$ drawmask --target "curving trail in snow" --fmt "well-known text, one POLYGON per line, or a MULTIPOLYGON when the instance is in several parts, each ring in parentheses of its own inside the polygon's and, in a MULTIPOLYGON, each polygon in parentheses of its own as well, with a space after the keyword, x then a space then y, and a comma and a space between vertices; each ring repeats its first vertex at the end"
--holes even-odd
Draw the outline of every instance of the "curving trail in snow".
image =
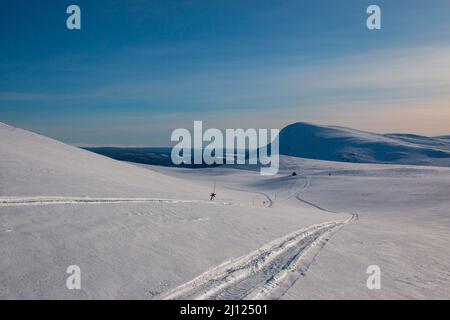
POLYGON ((275 298, 280 297, 309 267, 320 250, 331 236, 346 224, 356 219, 356 214, 347 219, 322 223, 299 230, 269 243, 245 256, 227 262, 207 271, 198 277, 160 296, 161 299, 217 299, 222 300, 254 299, 275 298))
POLYGON ((79 197, 9 197, 7 198, 0 198, 0 207, 11 206, 43 205, 64 204, 108 204, 131 203, 199 203, 217 205, 238 205, 231 202, 226 202, 202 200, 171 199, 147 198, 101 198, 79 197))

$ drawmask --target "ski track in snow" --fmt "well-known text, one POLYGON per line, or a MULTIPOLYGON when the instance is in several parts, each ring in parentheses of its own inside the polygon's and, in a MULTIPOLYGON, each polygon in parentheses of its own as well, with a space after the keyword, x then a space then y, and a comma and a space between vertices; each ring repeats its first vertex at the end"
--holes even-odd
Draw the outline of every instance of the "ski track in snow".
POLYGON ((331 213, 337 213, 339 212, 332 211, 321 207, 300 197, 300 195, 298 194, 295 196, 297 200, 306 204, 322 211, 328 212, 331 213))
POLYGON ((239 205, 231 202, 225 202, 202 200, 169 199, 145 198, 99 198, 77 197, 12 197, 10 198, 0 198, 0 207, 13 206, 42 205, 65 204, 108 204, 131 203, 173 203, 171 204, 180 203, 197 203, 217 205, 239 205))
POLYGON ((304 274, 320 250, 332 235, 347 223, 356 220, 356 214, 346 220, 332 221, 315 225, 296 231, 269 243, 247 255, 224 263, 207 271, 198 277, 160 296, 161 299, 196 299, 201 300, 205 299, 226 300, 280 298, 297 279, 304 274))

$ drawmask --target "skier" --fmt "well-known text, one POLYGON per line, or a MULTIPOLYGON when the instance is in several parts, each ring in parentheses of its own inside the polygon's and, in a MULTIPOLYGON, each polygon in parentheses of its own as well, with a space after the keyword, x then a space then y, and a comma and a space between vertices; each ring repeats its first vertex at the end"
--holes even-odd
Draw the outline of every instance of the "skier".
POLYGON ((216 183, 215 181, 214 183, 213 191, 210 195, 210 201, 213 201, 215 199, 216 195, 215 191, 216 183))

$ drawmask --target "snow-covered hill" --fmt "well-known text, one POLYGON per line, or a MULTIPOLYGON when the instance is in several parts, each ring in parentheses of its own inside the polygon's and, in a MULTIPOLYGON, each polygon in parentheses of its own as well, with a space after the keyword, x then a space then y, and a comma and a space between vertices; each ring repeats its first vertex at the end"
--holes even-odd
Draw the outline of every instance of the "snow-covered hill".
POLYGON ((387 163, 419 165, 450 166, 450 141, 442 137, 436 138, 407 134, 379 134, 366 132, 348 128, 333 126, 321 126, 305 123, 295 123, 284 128, 280 133, 280 154, 313 159, 365 163, 387 163))
POLYGON ((78 148, 71 146, 35 133, 0 123, 0 196, 60 196, 81 197, 85 196, 106 197, 126 196, 171 198, 176 197, 192 198, 195 194, 198 198, 203 193, 203 198, 206 199, 209 191, 192 183, 172 178, 122 162, 118 161, 78 148))

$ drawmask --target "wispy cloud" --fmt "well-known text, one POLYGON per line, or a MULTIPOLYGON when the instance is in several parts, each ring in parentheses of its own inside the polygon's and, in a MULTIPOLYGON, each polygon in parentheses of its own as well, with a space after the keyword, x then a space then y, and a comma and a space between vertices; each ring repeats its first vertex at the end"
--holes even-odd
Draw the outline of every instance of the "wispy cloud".
POLYGON ((351 95, 358 97, 361 92, 370 97, 387 97, 408 98, 428 96, 445 95, 450 94, 450 46, 402 49, 387 49, 339 58, 318 61, 309 65, 299 64, 292 56, 290 63, 275 67, 249 63, 245 66, 241 61, 206 65, 192 72, 156 78, 146 79, 138 79, 118 78, 105 85, 101 85, 84 91, 65 94, 53 93, 0 92, 0 100, 10 100, 91 99, 96 98, 162 102, 190 100, 194 102, 209 101, 223 101, 227 103, 258 102, 264 99, 276 98, 281 104, 290 99, 319 99, 325 97, 347 98, 351 95))

